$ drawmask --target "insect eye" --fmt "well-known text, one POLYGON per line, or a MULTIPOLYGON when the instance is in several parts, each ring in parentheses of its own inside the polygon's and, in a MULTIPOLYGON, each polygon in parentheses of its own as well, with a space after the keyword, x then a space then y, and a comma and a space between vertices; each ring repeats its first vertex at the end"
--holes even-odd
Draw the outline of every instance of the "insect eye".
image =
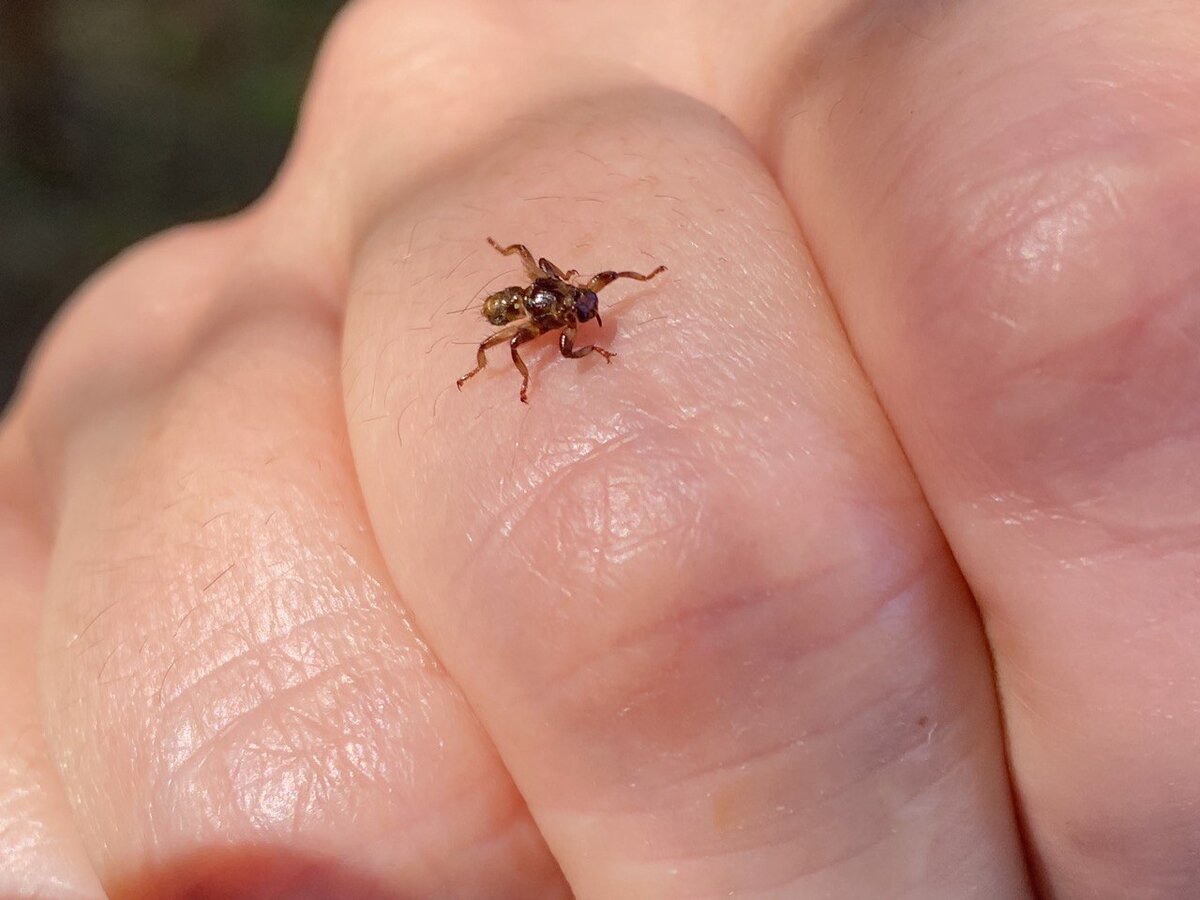
POLYGON ((588 321, 597 315, 598 305, 598 298, 595 292, 585 290, 580 292, 576 301, 576 311, 579 321, 584 322, 588 321))

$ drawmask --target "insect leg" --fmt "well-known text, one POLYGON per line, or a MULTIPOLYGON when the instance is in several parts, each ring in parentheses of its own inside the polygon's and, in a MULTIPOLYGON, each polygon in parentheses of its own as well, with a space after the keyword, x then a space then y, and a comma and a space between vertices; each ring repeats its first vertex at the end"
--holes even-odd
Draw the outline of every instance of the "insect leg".
POLYGON ((616 354, 596 345, 591 345, 575 348, 574 343, 577 326, 572 324, 565 327, 560 335, 560 351, 564 357, 576 359, 581 358, 594 351, 601 354, 608 363, 616 354))
POLYGON ((517 324, 505 328, 495 333, 480 343, 477 350, 477 366, 472 370, 458 379, 456 385, 461 390, 463 383, 475 375, 487 365, 486 350, 510 339, 522 329, 523 325, 517 324))
POLYGON ((529 373, 526 365, 518 352, 519 345, 535 338, 543 332, 535 326, 531 325, 519 326, 516 333, 510 340, 511 355, 514 365, 522 375, 523 381, 520 393, 521 402, 528 403, 527 394, 529 382, 529 373))
POLYGON ((648 274, 642 274, 630 271, 623 271, 619 272, 605 271, 597 274, 585 285, 586 289, 596 293, 619 278, 627 278, 642 281, 648 281, 668 269, 661 265, 648 274))
POLYGON ((561 281, 569 281, 568 276, 552 262, 545 258, 538 259, 538 265, 544 273, 561 281))
POLYGON ((515 244, 504 247, 500 246, 494 239, 488 236, 487 240, 492 247, 505 256, 516 254, 520 256, 526 273, 531 281, 544 276, 544 272, 535 261, 527 247, 522 244, 515 244))

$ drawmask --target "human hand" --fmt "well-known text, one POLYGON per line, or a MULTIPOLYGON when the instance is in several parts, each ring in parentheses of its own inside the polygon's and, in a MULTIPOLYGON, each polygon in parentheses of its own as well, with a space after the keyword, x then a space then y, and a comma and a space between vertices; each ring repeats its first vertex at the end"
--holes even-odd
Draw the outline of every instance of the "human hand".
POLYGON ((1187 2, 799 3, 515 3, 360 1, 338 23, 317 68, 294 151, 269 195, 235 219, 178 230, 134 250, 87 285, 48 337, 0 434, 0 888, 62 896, 168 896, 189 884, 242 896, 463 897, 1029 897, 1186 897, 1198 890, 1200 712, 1196 546, 1200 493, 1192 476, 1200 418, 1196 255, 1200 224, 1200 12, 1187 2), (488 234, 579 270, 670 268, 651 284, 619 282, 600 295, 605 327, 583 326, 619 357, 563 360, 549 338, 529 345, 530 406, 502 347, 460 394, 453 388, 489 327, 466 303, 523 275, 484 243, 488 234))

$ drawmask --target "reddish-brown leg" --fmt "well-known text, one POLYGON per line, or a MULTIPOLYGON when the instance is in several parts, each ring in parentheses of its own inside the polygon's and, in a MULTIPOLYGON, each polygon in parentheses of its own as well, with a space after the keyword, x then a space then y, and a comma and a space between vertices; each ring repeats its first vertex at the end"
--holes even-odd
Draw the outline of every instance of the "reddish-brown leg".
POLYGON ((575 325, 568 325, 560 334, 560 351, 564 357, 576 359, 581 358, 594 351, 603 356, 608 363, 613 358, 617 354, 593 344, 577 348, 574 347, 574 340, 577 329, 575 325))
POLYGON ((665 266, 660 265, 648 274, 642 274, 630 271, 606 271, 596 274, 588 283, 585 288, 596 293, 619 278, 627 278, 640 281, 648 281, 667 270, 665 266))
POLYGON ((507 327, 495 333, 480 343, 477 350, 477 366, 468 373, 457 379, 456 386, 461 390, 463 383, 475 375, 487 365, 486 350, 508 340, 522 330, 523 326, 519 323, 507 327))
POLYGON ((518 352, 519 345, 531 340, 542 332, 533 325, 518 326, 518 332, 512 338, 510 342, 511 353, 514 364, 522 376, 523 381, 520 393, 520 401, 528 404, 527 393, 529 382, 529 374, 528 369, 518 352))
POLYGON ((501 254, 506 256, 516 254, 520 256, 526 273, 531 281, 544 276, 545 272, 541 269, 526 246, 522 244, 515 244, 503 247, 489 236, 486 241, 501 254))
POLYGON ((568 275, 561 270, 552 262, 545 258, 538 259, 538 265, 545 274, 562 281, 569 281, 568 275))

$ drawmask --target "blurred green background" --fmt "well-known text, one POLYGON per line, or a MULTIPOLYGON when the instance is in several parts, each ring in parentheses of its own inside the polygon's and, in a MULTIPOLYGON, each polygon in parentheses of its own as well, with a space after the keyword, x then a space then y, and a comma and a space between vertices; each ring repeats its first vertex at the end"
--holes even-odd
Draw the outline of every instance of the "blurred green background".
POLYGON ((342 0, 0 0, 0 405, 8 399, 30 347, 58 306, 91 272, 133 241, 173 224, 233 212, 254 198, 269 182, 288 145, 301 95, 319 40, 342 0))

